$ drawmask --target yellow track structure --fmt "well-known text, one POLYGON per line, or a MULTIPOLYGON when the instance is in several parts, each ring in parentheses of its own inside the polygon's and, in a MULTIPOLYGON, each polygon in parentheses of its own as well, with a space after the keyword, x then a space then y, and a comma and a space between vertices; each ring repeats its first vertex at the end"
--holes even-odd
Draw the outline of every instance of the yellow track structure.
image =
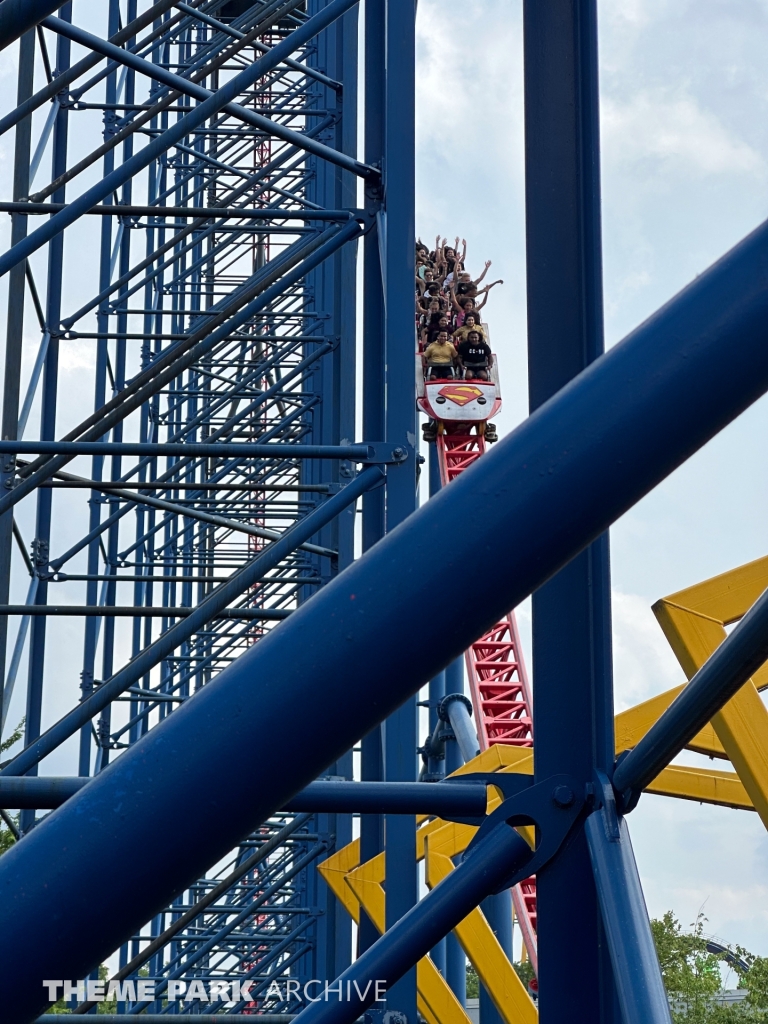
MULTIPOLYGON (((686 676, 690 679, 726 637, 726 626, 740 619, 768 586, 768 560, 767 556, 662 599, 653 606, 654 612, 686 676)), ((736 791, 733 787, 738 778, 764 825, 768 826, 768 713, 757 691, 768 686, 768 665, 764 665, 690 743, 689 749, 715 757, 729 759, 737 774, 704 772, 708 782, 693 786, 691 792, 666 794, 706 801, 707 788, 736 791), (725 783, 718 778, 726 775, 725 783)), ((616 753, 635 745, 683 688, 678 686, 616 717, 616 753)), ((680 775, 682 769, 666 769, 680 775)), ((737 801, 732 806, 745 806, 737 801)))
MULTIPOLYGON (((768 713, 757 691, 768 687, 767 663, 689 744, 691 750, 730 761, 736 771, 669 765, 647 789, 654 794, 747 810, 756 810, 768 828, 768 713)), ((686 676, 690 679, 727 635, 725 627, 740 619, 768 586, 768 556, 659 600, 652 608, 686 676)), ((454 930, 457 937, 506 1024, 535 1024, 537 1011, 481 911, 478 907, 454 930)), ((361 905, 379 932, 385 930, 385 853, 361 865, 358 839, 320 863, 318 870, 351 917, 359 923, 361 905)), ((425 862, 425 881, 431 889, 453 870, 452 858, 464 851, 476 832, 475 827, 422 818, 417 820, 417 858, 425 862)), ((468 1016, 428 956, 417 964, 418 1009, 429 1024, 469 1024, 468 1016)), ((616 716, 616 754, 635 745, 683 688, 678 686, 616 716)), ((505 772, 533 774, 533 750, 493 745, 454 774, 505 772)), ((488 811, 500 803, 500 794, 490 789, 488 811)))

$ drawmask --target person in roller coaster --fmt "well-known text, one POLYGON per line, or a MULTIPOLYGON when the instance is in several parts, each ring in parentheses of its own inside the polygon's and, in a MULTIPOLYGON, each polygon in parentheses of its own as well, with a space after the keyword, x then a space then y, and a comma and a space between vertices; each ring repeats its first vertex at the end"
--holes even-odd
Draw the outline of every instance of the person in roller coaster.
POLYGON ((426 369, 428 379, 452 379, 456 376, 454 367, 459 363, 459 354, 449 336, 447 328, 439 331, 434 341, 428 345, 423 354, 422 359, 423 364, 426 369))
POLYGON ((417 307, 426 308, 428 304, 434 301, 438 302, 441 309, 448 309, 449 305, 447 297, 441 291, 438 282, 430 282, 425 288, 421 296, 417 300, 417 307))
POLYGON ((424 272, 423 276, 417 273, 416 282, 416 288, 418 293, 423 297, 431 285, 435 285, 436 292, 432 294, 439 293, 441 282, 437 277, 434 270, 427 266, 424 272))
POLYGON ((467 335, 472 331, 479 333, 482 339, 485 340, 485 330, 483 326, 479 321, 479 317, 475 313, 471 311, 465 314, 463 326, 456 328, 453 332, 453 336, 454 342, 457 346, 466 339, 467 335))
POLYGON ((484 307, 488 300, 490 289, 497 284, 503 284, 503 281, 499 280, 486 287, 479 292, 475 291, 475 295, 463 295, 458 298, 452 286, 449 291, 451 305, 457 315, 457 319, 462 321, 469 311, 479 312, 484 307), (481 294, 483 296, 482 300, 478 299, 481 294))
POLYGON ((440 313, 436 323, 431 324, 428 331, 425 348, 436 340, 438 335, 442 332, 447 333, 450 340, 451 332, 450 319, 446 313, 440 313))
POLYGON ((458 361, 464 372, 465 379, 489 380, 489 371, 493 364, 493 356, 490 348, 477 330, 470 330, 463 341, 458 344, 458 361))
POLYGON ((442 330, 451 333, 450 319, 447 312, 439 310, 430 310, 426 316, 420 319, 419 344, 420 351, 424 351, 425 348, 435 340, 438 333, 442 330))
POLYGON ((484 270, 476 280, 472 280, 471 275, 468 271, 461 270, 458 275, 458 280, 452 283, 452 290, 457 297, 468 296, 473 298, 477 297, 478 287, 485 277, 493 262, 489 260, 485 262, 484 270))

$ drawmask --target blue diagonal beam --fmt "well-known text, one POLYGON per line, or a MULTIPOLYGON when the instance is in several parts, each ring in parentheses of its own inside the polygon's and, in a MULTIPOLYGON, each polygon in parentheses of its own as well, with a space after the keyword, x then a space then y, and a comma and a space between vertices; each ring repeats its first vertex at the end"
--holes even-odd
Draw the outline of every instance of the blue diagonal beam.
POLYGON ((9 45, 30 29, 36 25, 62 5, 61 0, 3 0, 0 4, 0 50, 9 45))
POLYGON ((439 672, 500 617, 526 597, 768 389, 768 225, 763 225, 617 346, 602 356, 450 486, 441 492, 124 754, 0 859, 0 1007, 5 1021, 26 1022, 45 1005, 40 978, 83 977, 252 829, 439 672), (431 617, 422 612, 467 569, 483 575, 482 597, 431 617), (101 890, 112 895, 111 913, 105 916, 99 900, 86 899, 97 863, 101 890), (436 559, 431 541, 438 535, 452 537, 436 559))

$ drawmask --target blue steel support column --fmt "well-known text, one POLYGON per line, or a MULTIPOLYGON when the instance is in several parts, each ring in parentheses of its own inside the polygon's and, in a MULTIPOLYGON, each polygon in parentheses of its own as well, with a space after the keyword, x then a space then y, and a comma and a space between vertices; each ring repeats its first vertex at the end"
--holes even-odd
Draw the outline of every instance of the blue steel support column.
MULTIPOLYGON (((386 0, 385 62, 386 66, 384 148, 385 236, 383 240, 384 253, 386 394, 386 440, 408 453, 406 461, 388 471, 386 517, 386 531, 391 531, 414 511, 416 502, 416 412, 413 382, 415 341, 413 294, 415 266, 415 6, 412 0, 386 0)), ((387 863, 397 870, 389 870, 386 899, 386 925, 388 930, 416 904, 418 897, 415 832, 415 819, 410 816, 385 816, 385 840, 387 863)), ((385 778, 392 781, 411 781, 417 777, 417 705, 413 695, 385 723, 385 778)), ((414 966, 387 993, 387 1008, 405 1013, 410 1024, 416 1023, 416 971, 414 966)), ((382 644, 403 642, 403 637, 381 636, 382 644)))
MULTIPOLYGON (((466 1006, 466 955, 455 933, 451 931, 445 938, 446 956, 446 980, 462 1006, 466 1006)), ((445 774, 449 775, 458 770, 464 762, 460 749, 449 723, 445 722, 444 729, 446 733, 445 750, 445 774)), ((453 661, 444 671, 447 692, 454 693, 463 692, 463 657, 453 661)))
MULTIPOLYGON (((18 430, 25 299, 25 265, 13 269, 9 276, 9 286, 1 432, 3 439, 16 439, 18 430)), ((32 119, 29 115, 21 121, 16 129, 14 161, 13 201, 22 200, 29 192, 29 187, 32 119)), ((7 604, 9 599, 13 540, 13 514, 9 511, 0 517, 0 603, 7 604)), ((26 32, 20 40, 17 103, 21 104, 32 95, 34 78, 35 32, 26 32)), ((3 689, 5 684, 8 618, 3 615, 0 619, 0 739, 2 735, 5 714, 3 689)), ((11 217, 11 244, 15 244, 27 233, 28 219, 22 212, 11 217)), ((9 478, 6 473, 12 472, 13 460, 7 456, 2 462, 2 482, 9 478)))
MULTIPOLYGON (((363 437, 383 437, 385 430, 385 374, 383 285, 378 230, 372 230, 364 237, 363 252, 363 437)), ((364 9, 365 79, 364 83, 365 135, 365 162, 380 165, 384 155, 384 48, 385 24, 384 0, 365 0, 364 9)), ((384 533, 385 489, 380 487, 366 493, 363 498, 362 547, 365 552, 381 539, 384 533)), ((383 779, 383 729, 379 724, 361 740, 361 776, 363 780, 376 781, 383 779)), ((360 826, 361 861, 365 862, 382 851, 384 842, 384 820, 382 815, 362 815, 360 826)), ((358 935, 358 953, 362 955, 376 940, 379 934, 362 907, 358 935)), ((365 182, 365 212, 374 216, 381 208, 382 190, 379 182, 365 182)))
MULTIPOLYGON (((467 1005, 467 959, 464 948, 454 932, 445 936, 445 977, 451 988, 463 1007, 467 1005)), ((444 671, 446 693, 464 693, 464 654, 454 660, 444 671)), ((451 775, 465 763, 450 724, 446 722, 445 729, 449 729, 451 738, 445 740, 445 775, 451 775)))
POLYGON ((610 799, 602 809, 593 813, 586 821, 585 830, 593 865, 597 889, 620 1000, 622 1024, 671 1024, 670 1006, 665 990, 641 885, 626 824, 616 813, 615 804, 610 799))
MULTIPOLYGON (((58 375, 58 336, 61 314, 63 271, 64 237, 60 234, 50 241, 48 257, 48 284, 46 318, 48 329, 52 332, 44 365, 40 438, 44 440, 54 440, 55 434, 58 375)), ((36 739, 41 731, 46 634, 46 620, 43 615, 33 619, 31 630, 26 711, 25 745, 36 739)), ((43 568, 48 564, 53 492, 50 488, 38 490, 34 550, 34 558, 38 567, 43 568)), ((53 132, 52 154, 52 181, 66 169, 68 126, 68 110, 61 106, 57 114, 53 132)), ((71 46, 68 39, 58 37, 56 67, 59 74, 69 67, 71 46)), ((48 583, 41 579, 35 595, 35 604, 47 604, 48 583)), ((34 825, 35 811, 22 811, 20 817, 21 830, 26 831, 34 825)), ((63 20, 71 20, 72 5, 70 1, 59 11, 63 20)), ((66 200, 63 186, 52 195, 53 202, 62 203, 66 200)), ((38 774, 36 765, 28 774, 38 774)))
MULTIPOLYGON (((530 408, 534 411, 603 352, 596 0, 559 0, 546 4, 525 0, 524 11, 526 158, 526 214, 530 408)), ((608 537, 603 535, 533 596, 533 662, 535 681, 535 771, 537 778, 564 771, 588 781, 596 767, 606 771, 613 761, 613 713, 610 626, 610 586, 608 537)), ((606 951, 586 841, 582 832, 538 877, 537 896, 539 959, 540 1017, 542 1024, 618 1021, 611 970, 606 951)))
MULTIPOLYGON (((307 286, 313 290, 318 317, 330 314, 323 327, 334 343, 334 351, 316 367, 312 391, 322 398, 312 413, 314 443, 333 445, 353 440, 355 432, 356 326, 356 245, 348 245, 338 251, 307 277, 307 286)), ((317 37, 317 55, 311 64, 343 84, 343 95, 319 83, 314 87, 319 107, 336 108, 337 120, 318 139, 353 157, 357 156, 357 8, 347 13, 317 37)), ((335 978, 349 966, 352 958, 352 922, 321 877, 315 880, 319 905, 324 911, 317 920, 317 977, 335 978)), ((310 200, 327 208, 344 209, 357 207, 357 183, 354 175, 316 157, 308 161, 314 172, 309 189, 310 200)), ((338 551, 338 559, 315 558, 317 574, 326 582, 353 561, 356 503, 351 504, 317 536, 316 542, 338 551)), ((312 462, 304 472, 312 474, 312 483, 343 484, 356 472, 353 462, 312 462)), ((336 850, 352 842, 352 819, 349 814, 323 816, 324 830, 334 835, 336 850)), ((327 770, 332 775, 353 779, 351 751, 327 770)), ((326 0, 314 0, 308 8, 311 16, 327 5, 326 0)))
MULTIPOLYGON (((430 680, 429 687, 429 725, 428 736, 431 737, 434 733, 438 720, 437 706, 445 695, 445 671, 439 673, 430 680)), ((441 487, 441 480, 437 447, 436 443, 429 443, 428 448, 429 491, 430 498, 437 494, 441 487)), ((447 941, 445 937, 430 950, 430 957, 437 968, 443 976, 447 978, 447 941)), ((430 773, 445 775, 445 761, 430 760, 427 767, 430 773)))
MULTIPOLYGON (((439 703, 446 694, 446 672, 442 671, 429 681, 429 735, 432 736, 438 721, 437 707, 439 703)), ((437 447, 436 443, 429 443, 428 448, 429 486, 429 495, 431 499, 441 490, 441 482, 439 462, 437 447)), ((444 763, 440 769, 444 774, 444 763)))
MULTIPOLYGON (((466 1006, 466 970, 467 962, 465 952, 455 933, 451 932, 445 937, 446 951, 446 980, 462 1006, 466 1006)), ((449 775, 458 770, 464 763, 460 748, 448 721, 444 727, 448 734, 445 743, 445 774, 449 775)), ((464 693, 464 659, 461 655, 447 666, 444 673, 446 693, 464 693)))

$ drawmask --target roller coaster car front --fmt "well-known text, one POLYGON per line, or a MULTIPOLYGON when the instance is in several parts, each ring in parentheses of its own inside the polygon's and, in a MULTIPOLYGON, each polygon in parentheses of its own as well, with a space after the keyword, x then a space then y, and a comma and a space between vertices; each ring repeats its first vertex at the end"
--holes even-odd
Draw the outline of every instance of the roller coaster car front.
POLYGON ((477 425, 479 434, 485 431, 480 427, 498 412, 501 406, 501 397, 498 379, 496 359, 491 369, 489 381, 470 379, 425 380, 420 360, 417 360, 417 400, 419 408, 433 420, 444 424, 444 428, 448 433, 465 432, 460 427, 467 429, 477 425))

